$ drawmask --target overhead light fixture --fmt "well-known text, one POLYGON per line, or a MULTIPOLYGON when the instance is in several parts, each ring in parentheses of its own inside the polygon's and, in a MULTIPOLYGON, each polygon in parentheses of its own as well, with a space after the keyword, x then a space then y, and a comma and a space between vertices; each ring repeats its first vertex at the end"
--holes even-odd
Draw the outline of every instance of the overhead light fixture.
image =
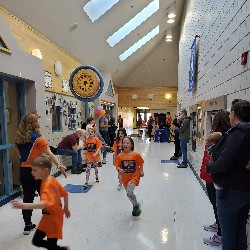
POLYGON ((40 50, 38 49, 32 49, 31 53, 32 55, 38 57, 36 58, 42 59, 42 54, 40 50))
POLYGON ((135 94, 132 95, 132 100, 136 100, 138 96, 135 94))
POLYGON ((172 39, 172 28, 169 28, 166 33, 166 40, 169 39, 173 40, 172 39))
POLYGON ((168 8, 168 18, 172 19, 172 18, 176 17, 176 2, 173 2, 168 8))
POLYGON ((171 19, 167 20, 167 23, 174 23, 175 20, 174 19, 171 19))
POLYGON ((169 100, 171 98, 171 94, 170 93, 166 93, 165 95, 165 99, 169 100))
POLYGON ((172 42, 172 39, 171 38, 167 38, 166 41, 167 42, 172 42))
POLYGON ((153 94, 148 94, 148 98, 149 100, 153 100, 153 94))

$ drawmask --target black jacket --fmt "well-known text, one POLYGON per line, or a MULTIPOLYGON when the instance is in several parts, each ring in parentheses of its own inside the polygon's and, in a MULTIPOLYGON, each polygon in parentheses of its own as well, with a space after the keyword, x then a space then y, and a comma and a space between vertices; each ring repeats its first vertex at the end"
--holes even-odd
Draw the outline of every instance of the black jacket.
POLYGON ((250 171, 249 167, 250 153, 250 122, 243 122, 238 124, 225 133, 218 143, 215 145, 210 163, 206 167, 206 171, 211 174, 213 182, 224 189, 232 189, 234 190, 250 192, 250 171))

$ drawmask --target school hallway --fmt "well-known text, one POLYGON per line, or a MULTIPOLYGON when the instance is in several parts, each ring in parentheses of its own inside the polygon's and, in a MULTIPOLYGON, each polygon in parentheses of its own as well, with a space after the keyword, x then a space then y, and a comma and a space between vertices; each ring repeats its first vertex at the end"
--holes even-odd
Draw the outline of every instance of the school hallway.
MULTIPOLYGON (((151 142, 144 138, 135 138, 135 150, 141 153, 145 160, 144 167, 145 176, 141 178, 140 185, 135 188, 135 193, 141 205, 142 213, 139 217, 132 217, 132 205, 127 197, 124 189, 117 191, 117 172, 112 163, 112 154, 108 153, 108 162, 99 171, 100 183, 95 183, 94 169, 92 169, 89 184, 94 186, 86 193, 69 193, 69 200, 71 215, 70 219, 64 219, 64 239, 58 241, 59 245, 69 245, 71 250, 148 250, 193 250, 220 249, 220 247, 211 247, 204 244, 202 239, 210 237, 214 234, 203 230, 203 225, 209 225, 215 221, 211 204, 197 179, 190 168, 184 169, 178 169, 176 163, 161 163, 161 160, 168 160, 174 154, 174 143, 161 143, 151 142)), ((10 203, 0 208, 2 230, 0 235, 1 249, 6 250, 24 250, 38 249, 30 245, 34 232, 27 236, 22 235, 24 224, 22 218, 21 210, 11 209, 10 203)), ((78 175, 73 175, 68 172, 68 178, 58 177, 59 181, 65 186, 69 184, 85 184, 85 173, 78 175)), ((33 223, 37 224, 41 216, 41 211, 36 209, 33 213, 33 223)))

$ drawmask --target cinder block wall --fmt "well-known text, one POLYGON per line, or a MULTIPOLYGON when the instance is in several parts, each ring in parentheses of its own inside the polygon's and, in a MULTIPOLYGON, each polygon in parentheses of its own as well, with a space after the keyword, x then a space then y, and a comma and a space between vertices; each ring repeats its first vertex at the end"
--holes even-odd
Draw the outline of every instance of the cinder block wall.
MULTIPOLYGON (((189 111, 191 106, 195 105, 199 102, 226 95, 226 107, 230 109, 231 101, 235 98, 241 98, 250 100, 250 72, 249 70, 250 64, 241 65, 241 53, 249 50, 250 44, 250 35, 249 31, 250 19, 250 0, 227 0, 223 1, 213 0, 187 0, 183 14, 181 29, 179 48, 178 94, 177 103, 181 102, 180 108, 185 108, 189 111), (192 93, 188 93, 188 85, 190 65, 191 46, 196 34, 201 37, 197 39, 199 48, 197 71, 197 81, 196 90, 192 93)), ((190 151, 189 159, 192 163, 197 174, 199 173, 205 141, 205 137, 197 146, 196 152, 190 151)), ((205 125, 209 118, 205 109, 205 125)))

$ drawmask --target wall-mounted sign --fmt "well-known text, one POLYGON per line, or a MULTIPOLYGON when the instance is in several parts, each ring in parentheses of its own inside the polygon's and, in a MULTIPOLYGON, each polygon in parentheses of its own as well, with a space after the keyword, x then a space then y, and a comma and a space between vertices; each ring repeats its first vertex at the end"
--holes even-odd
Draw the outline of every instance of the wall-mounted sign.
POLYGON ((103 90, 104 82, 102 77, 98 70, 91 66, 85 65, 77 68, 73 71, 70 78, 69 83, 70 88, 74 96, 78 99, 85 102, 92 101, 99 97, 103 90))

